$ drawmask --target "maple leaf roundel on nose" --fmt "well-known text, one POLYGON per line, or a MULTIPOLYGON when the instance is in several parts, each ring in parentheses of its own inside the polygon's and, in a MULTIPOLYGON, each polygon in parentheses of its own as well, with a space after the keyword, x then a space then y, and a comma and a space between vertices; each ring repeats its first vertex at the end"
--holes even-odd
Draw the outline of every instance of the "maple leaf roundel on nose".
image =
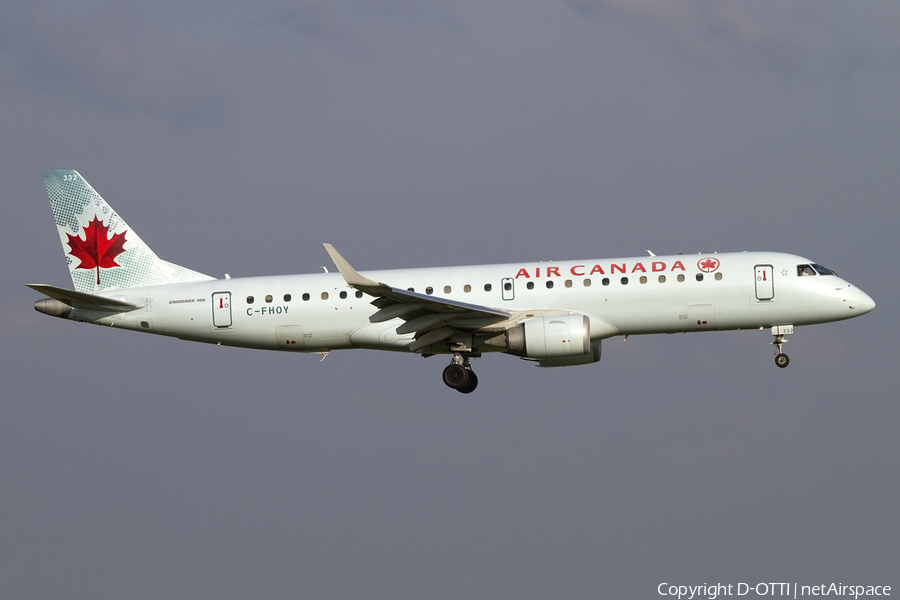
POLYGON ((698 261, 698 268, 702 271, 706 273, 710 273, 716 271, 720 265, 720 261, 716 258, 709 257, 698 261))
POLYGON ((105 225, 95 216, 84 229, 85 239, 67 233, 70 250, 69 254, 80 260, 80 264, 75 268, 80 269, 96 269, 97 273, 96 283, 100 285, 100 268, 121 267, 115 260, 118 255, 124 252, 125 232, 115 233, 109 238, 109 227, 105 225))

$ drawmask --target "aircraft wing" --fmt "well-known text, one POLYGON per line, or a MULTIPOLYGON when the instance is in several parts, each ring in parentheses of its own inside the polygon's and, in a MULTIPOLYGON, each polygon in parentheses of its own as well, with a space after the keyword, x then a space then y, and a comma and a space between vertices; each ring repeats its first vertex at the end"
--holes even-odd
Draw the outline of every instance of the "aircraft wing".
POLYGON ((355 271, 332 245, 325 243, 324 247, 348 285, 376 298, 371 304, 380 309, 369 318, 374 323, 400 318, 406 322, 397 329, 397 334, 415 333, 415 342, 410 346, 411 350, 418 352, 449 339, 458 333, 472 333, 510 319, 514 316, 507 311, 409 291, 367 278, 355 271))
POLYGON ((74 307, 84 309, 117 312, 124 312, 142 308, 144 304, 137 304, 78 291, 61 288, 45 284, 25 284, 29 287, 49 297, 74 307))

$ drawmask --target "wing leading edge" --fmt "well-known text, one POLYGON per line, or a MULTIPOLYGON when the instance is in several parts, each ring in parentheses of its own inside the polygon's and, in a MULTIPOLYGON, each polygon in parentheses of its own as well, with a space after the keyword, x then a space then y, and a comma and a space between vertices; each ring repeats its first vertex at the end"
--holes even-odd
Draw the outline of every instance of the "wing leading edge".
POLYGON ((444 343, 458 335, 470 335, 477 332, 502 331, 508 328, 515 316, 507 311, 409 291, 367 278, 356 271, 330 243, 323 245, 347 284, 375 298, 372 302, 379 310, 370 317, 370 322, 377 323, 399 318, 406 322, 397 329, 397 334, 415 333, 415 340, 410 346, 410 350, 424 353, 433 345, 444 343))

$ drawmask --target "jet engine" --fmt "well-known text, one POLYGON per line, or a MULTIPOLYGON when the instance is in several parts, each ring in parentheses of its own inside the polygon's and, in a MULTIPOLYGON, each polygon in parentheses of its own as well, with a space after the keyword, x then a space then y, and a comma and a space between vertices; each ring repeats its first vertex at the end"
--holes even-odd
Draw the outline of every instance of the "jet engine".
POLYGON ((546 316, 528 320, 509 329, 503 334, 488 341, 490 345, 505 346, 507 352, 531 360, 537 360, 542 367, 570 366, 594 363, 601 359, 601 343, 599 339, 592 342, 589 316, 579 314, 567 314, 546 316))

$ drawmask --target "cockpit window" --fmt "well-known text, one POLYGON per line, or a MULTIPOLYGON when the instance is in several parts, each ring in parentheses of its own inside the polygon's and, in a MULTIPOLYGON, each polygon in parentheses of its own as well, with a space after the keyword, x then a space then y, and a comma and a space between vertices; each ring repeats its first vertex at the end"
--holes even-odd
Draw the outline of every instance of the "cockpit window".
POLYGON ((817 264, 813 264, 812 267, 821 275, 836 275, 835 272, 821 265, 817 264))
POLYGON ((815 276, 816 272, 811 265, 806 264, 802 264, 797 266, 797 272, 798 276, 815 276))

